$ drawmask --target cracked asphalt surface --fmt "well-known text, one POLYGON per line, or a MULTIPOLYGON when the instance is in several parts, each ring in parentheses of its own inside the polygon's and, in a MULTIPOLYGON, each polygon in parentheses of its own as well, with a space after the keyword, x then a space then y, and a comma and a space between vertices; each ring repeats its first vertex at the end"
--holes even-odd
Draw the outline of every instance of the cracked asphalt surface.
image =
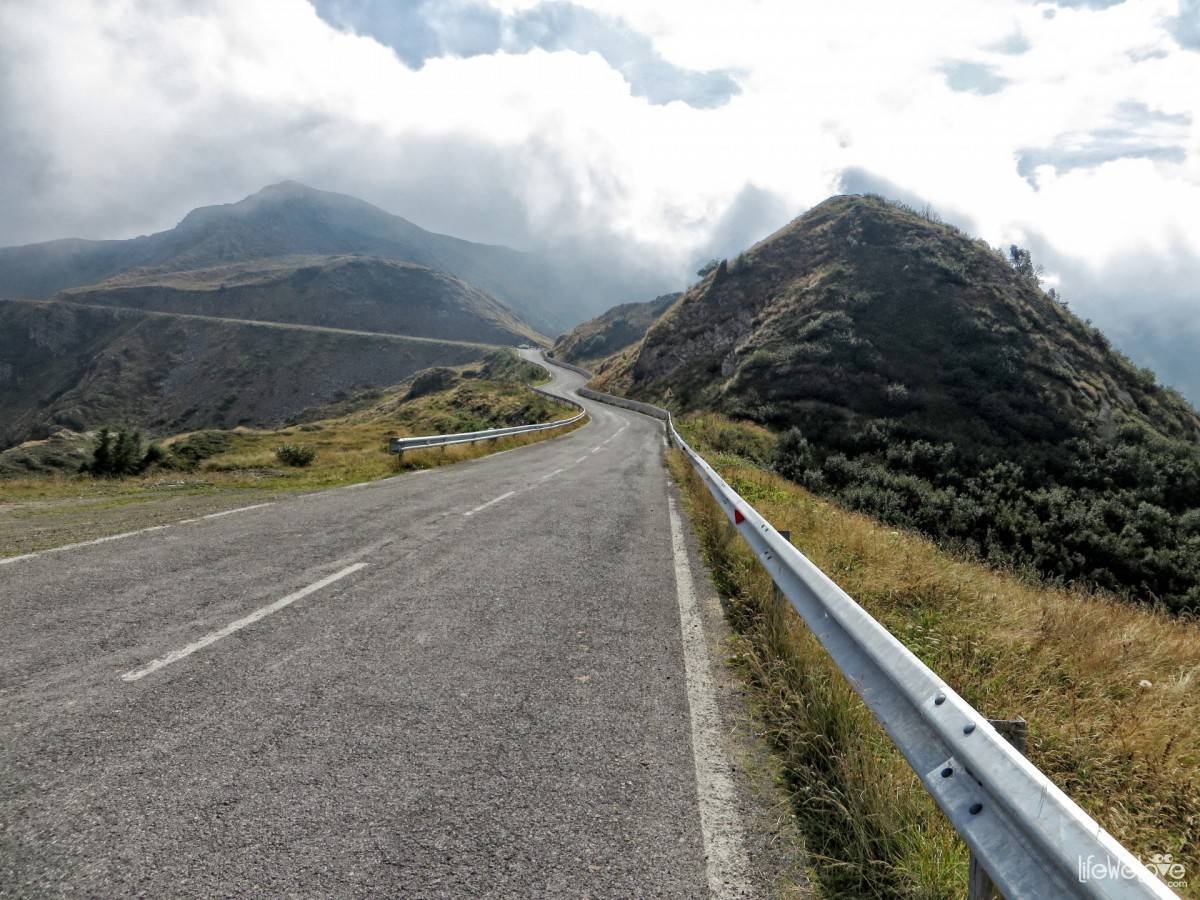
MULTIPOLYGON (((452 897, 534 896, 703 897, 707 891, 667 508, 661 422, 585 400, 592 422, 564 437, 459 465, 278 501, 263 507, 13 563, 0 571, 0 896, 217 896, 256 895, 452 897), (272 614, 132 682, 120 677, 254 611, 360 563, 366 564, 272 614)), ((552 390, 570 393, 583 379, 558 368, 552 390)))

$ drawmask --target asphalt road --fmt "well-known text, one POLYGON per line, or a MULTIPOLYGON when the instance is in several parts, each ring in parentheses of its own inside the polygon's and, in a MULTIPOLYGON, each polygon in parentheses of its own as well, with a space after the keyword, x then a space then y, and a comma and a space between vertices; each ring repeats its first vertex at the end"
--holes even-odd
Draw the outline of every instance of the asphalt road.
MULTIPOLYGON (((314 494, 0 566, 0 896, 506 896, 676 897, 741 896, 740 887, 716 884, 701 808, 715 796, 696 759, 697 684, 685 664, 687 623, 670 523, 661 422, 585 400, 593 422, 568 436, 467 463, 314 494)), ((569 393, 583 379, 558 369, 554 389, 569 393)))

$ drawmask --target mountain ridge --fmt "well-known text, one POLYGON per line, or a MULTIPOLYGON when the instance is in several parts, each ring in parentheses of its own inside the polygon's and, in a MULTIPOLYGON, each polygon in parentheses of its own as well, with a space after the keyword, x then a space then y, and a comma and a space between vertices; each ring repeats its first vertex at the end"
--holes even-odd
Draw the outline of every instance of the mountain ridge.
POLYGON ((539 332, 555 335, 633 291, 637 278, 623 274, 621 268, 523 252, 499 245, 477 243, 427 230, 363 200, 348 195, 318 190, 292 180, 268 186, 234 203, 208 205, 191 210, 172 229, 122 240, 61 239, 0 249, 0 296, 43 300, 62 290, 93 284, 135 269, 168 272, 294 255, 360 255, 414 263, 458 277, 506 303, 539 332))

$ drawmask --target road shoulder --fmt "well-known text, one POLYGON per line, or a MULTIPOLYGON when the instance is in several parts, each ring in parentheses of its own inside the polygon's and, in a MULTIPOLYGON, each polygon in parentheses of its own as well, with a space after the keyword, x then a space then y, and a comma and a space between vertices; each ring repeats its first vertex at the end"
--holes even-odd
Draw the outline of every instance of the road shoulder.
POLYGON ((738 817, 741 821, 748 880, 755 896, 784 900, 818 896, 807 877, 803 837, 796 826, 778 758, 771 752, 764 722, 752 705, 750 692, 730 659, 736 651, 736 638, 726 620, 722 601, 707 572, 684 500, 668 470, 667 491, 679 515, 694 590, 712 668, 713 686, 720 715, 725 753, 732 770, 738 817))

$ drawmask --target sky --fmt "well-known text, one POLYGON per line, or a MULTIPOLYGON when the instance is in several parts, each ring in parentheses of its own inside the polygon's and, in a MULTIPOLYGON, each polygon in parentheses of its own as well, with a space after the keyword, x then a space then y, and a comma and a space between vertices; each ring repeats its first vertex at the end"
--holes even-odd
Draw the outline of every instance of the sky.
POLYGON ((942 216, 996 246, 1027 245, 1071 306, 1200 402, 1200 248, 1200 0, 922 0, 918 3, 787 0, 560 0, 0 0, 0 246, 64 237, 117 238, 169 228, 194 206, 233 201, 284 178, 359 196, 435 231, 527 249, 590 248, 598 257, 663 272, 663 284, 682 284, 700 261, 736 253, 833 193, 873 191, 933 206, 942 216))

